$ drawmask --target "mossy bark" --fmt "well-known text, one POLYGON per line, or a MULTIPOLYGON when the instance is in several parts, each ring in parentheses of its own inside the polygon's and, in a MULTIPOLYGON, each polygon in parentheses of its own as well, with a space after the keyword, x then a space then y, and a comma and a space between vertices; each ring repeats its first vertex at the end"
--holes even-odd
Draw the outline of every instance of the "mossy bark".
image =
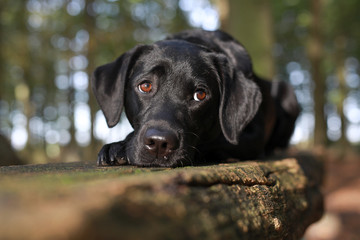
POLYGON ((310 155, 297 155, 296 157, 277 160, 253 162, 242 162, 196 167, 189 167, 173 169, 151 168, 140 168, 129 166, 98 168, 91 164, 81 163, 4 167, 0 168, 0 235, 5 239, 299 239, 308 225, 319 219, 322 214, 322 196, 320 192, 322 177, 322 164, 310 155))

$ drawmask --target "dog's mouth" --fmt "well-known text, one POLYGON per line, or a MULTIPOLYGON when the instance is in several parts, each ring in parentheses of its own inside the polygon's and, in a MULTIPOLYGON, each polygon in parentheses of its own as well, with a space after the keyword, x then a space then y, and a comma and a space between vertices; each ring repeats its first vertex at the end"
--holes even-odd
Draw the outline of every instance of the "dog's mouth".
POLYGON ((154 160, 153 162, 147 163, 143 161, 139 160, 141 161, 133 163, 131 164, 137 166, 142 167, 156 167, 167 168, 171 168, 182 167, 191 165, 191 162, 187 160, 183 159, 179 159, 174 161, 168 162, 170 161, 154 160))
POLYGON ((191 150, 179 149, 172 151, 171 154, 159 157, 155 157, 150 154, 144 149, 136 156, 132 157, 131 156, 128 160, 130 164, 142 167, 172 167, 170 168, 178 167, 182 167, 192 165, 194 165, 194 161, 195 155, 191 150))
MULTIPOLYGON (((174 149, 160 153, 151 152, 148 148, 144 146, 140 148, 133 148, 133 151, 128 153, 128 160, 129 164, 138 166, 143 167, 172 167, 170 168, 178 167, 182 167, 192 165, 194 165, 194 159, 196 158, 196 154, 195 147, 187 149, 181 146, 176 149, 174 149)), ((160 152, 163 150, 159 150, 160 152)))

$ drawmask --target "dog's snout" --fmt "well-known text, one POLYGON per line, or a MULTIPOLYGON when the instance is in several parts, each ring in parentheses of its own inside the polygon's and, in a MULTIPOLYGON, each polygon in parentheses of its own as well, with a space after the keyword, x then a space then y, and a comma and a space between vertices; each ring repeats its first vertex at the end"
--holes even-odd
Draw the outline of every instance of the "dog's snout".
POLYGON ((174 132, 156 129, 157 128, 149 128, 145 133, 144 137, 144 141, 145 147, 150 154, 157 158, 165 158, 174 150, 178 148, 179 144, 179 142, 178 138, 174 132))

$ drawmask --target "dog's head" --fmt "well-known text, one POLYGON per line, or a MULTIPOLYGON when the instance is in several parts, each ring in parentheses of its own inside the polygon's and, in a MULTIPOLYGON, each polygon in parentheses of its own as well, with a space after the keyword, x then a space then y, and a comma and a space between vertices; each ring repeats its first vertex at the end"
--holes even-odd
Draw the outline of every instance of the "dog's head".
POLYGON ((254 116, 261 101, 261 94, 256 84, 251 80, 246 78, 243 72, 239 70, 230 62, 225 54, 214 52, 205 47, 180 40, 164 40, 151 45, 140 45, 125 53, 114 62, 98 67, 95 71, 92 78, 92 87, 97 100, 106 118, 109 128, 118 123, 123 107, 130 122, 134 129, 134 134, 127 146, 126 154, 130 163, 135 165, 150 166, 174 166, 194 163, 194 157, 200 144, 204 145, 213 141, 222 134, 229 143, 236 144, 241 131, 254 116))

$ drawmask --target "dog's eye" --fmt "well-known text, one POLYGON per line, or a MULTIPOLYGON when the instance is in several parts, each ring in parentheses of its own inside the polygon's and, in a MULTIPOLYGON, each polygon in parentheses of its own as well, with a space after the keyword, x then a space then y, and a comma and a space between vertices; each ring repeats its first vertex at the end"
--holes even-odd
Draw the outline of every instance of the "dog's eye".
POLYGON ((206 97, 206 92, 202 90, 197 90, 194 94, 193 98, 194 98, 195 101, 203 101, 206 97))
POLYGON ((148 93, 152 90, 152 86, 151 82, 144 82, 139 85, 138 86, 139 91, 143 93, 148 93))

